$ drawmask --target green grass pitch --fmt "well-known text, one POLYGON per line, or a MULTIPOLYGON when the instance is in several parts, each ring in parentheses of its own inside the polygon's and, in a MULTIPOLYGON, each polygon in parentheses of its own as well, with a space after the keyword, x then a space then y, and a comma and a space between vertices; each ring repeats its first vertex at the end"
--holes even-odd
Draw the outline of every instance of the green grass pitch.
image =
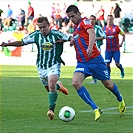
POLYGON ((126 74, 124 79, 120 79, 119 70, 116 68, 112 68, 111 77, 112 81, 118 85, 119 89, 124 97, 125 101, 127 107, 124 115, 120 116, 118 109, 118 103, 116 99, 113 94, 106 90, 99 80, 97 84, 92 85, 88 83, 91 81, 91 77, 87 78, 83 83, 86 88, 90 92, 91 96, 98 106, 103 109, 103 112, 100 119, 98 121, 94 121, 94 114, 91 108, 87 105, 81 100, 73 87, 71 83, 73 72, 75 67, 62 66, 61 72, 62 71, 60 79, 65 87, 67 87, 70 95, 66 96, 59 92, 55 114, 55 119, 52 121, 48 120, 46 115, 48 108, 48 98, 46 90, 43 87, 39 79, 37 71, 35 66, 18 66, 6 65, 8 66, 1 65, 0 68, 0 133, 132 133, 133 131, 133 69, 129 67, 125 68, 125 72, 126 74), (74 120, 68 123, 61 121, 58 116, 58 113, 61 107, 66 105, 73 107, 76 112, 74 120))

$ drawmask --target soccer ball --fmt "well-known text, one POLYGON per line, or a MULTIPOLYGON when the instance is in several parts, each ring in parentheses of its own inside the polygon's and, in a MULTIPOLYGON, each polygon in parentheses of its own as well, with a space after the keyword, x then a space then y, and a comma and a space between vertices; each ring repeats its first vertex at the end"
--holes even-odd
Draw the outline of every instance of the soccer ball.
POLYGON ((75 116, 75 111, 72 107, 68 106, 65 106, 61 108, 59 112, 59 117, 62 121, 67 122, 69 122, 73 120, 75 116))

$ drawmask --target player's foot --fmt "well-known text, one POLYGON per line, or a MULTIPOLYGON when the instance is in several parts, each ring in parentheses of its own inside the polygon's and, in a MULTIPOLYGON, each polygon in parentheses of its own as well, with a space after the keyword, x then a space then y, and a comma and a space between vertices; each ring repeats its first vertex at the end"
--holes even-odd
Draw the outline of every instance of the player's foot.
POLYGON ((69 92, 68 91, 62 84, 59 80, 57 83, 60 87, 59 91, 66 95, 68 95, 69 92))
POLYGON ((124 68, 121 72, 121 78, 124 78, 125 75, 124 70, 124 68))
POLYGON ((119 110, 122 115, 125 111, 126 109, 126 108, 124 100, 121 101, 123 102, 119 102, 119 110))
POLYGON ((94 110, 95 117, 95 121, 96 121, 100 118, 102 111, 100 108, 98 108, 94 110))
POLYGON ((53 120, 55 115, 53 111, 51 110, 50 109, 47 113, 47 115, 49 119, 49 120, 53 120))
POLYGON ((97 82, 97 80, 95 79, 91 81, 90 84, 96 84, 97 82))

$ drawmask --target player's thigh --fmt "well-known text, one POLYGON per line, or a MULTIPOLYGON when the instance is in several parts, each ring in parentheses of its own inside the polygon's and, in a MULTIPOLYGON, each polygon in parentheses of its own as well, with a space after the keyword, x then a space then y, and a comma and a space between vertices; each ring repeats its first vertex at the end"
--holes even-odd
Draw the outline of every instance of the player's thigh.
POLYGON ((115 52, 113 54, 113 58, 115 62, 115 63, 119 63, 120 61, 120 51, 115 52))
POLYGON ((89 77, 87 76, 92 76, 92 73, 89 67, 88 68, 89 64, 90 63, 84 62, 86 63, 82 62, 78 62, 75 70, 74 73, 82 73, 84 78, 89 77))
POLYGON ((79 72, 75 72, 73 75, 72 82, 75 84, 81 84, 83 81, 85 77, 83 73, 79 72))

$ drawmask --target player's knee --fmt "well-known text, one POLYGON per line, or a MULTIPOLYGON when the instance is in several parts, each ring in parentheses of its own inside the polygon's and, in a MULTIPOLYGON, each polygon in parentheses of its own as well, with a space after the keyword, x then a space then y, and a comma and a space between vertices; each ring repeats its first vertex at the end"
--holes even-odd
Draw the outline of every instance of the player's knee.
POLYGON ((80 85, 78 81, 73 80, 72 82, 72 86, 73 85, 75 89, 78 89, 80 85))
POLYGON ((114 85, 109 79, 108 81, 104 83, 104 85, 107 89, 112 90, 114 86, 114 85))
POLYGON ((121 64, 116 63, 115 64, 119 69, 120 65, 121 64))
POLYGON ((109 89, 110 90, 112 90, 114 86, 113 83, 108 83, 105 87, 109 89))
POLYGON ((55 84, 53 83, 49 83, 49 91, 55 91, 55 84))

